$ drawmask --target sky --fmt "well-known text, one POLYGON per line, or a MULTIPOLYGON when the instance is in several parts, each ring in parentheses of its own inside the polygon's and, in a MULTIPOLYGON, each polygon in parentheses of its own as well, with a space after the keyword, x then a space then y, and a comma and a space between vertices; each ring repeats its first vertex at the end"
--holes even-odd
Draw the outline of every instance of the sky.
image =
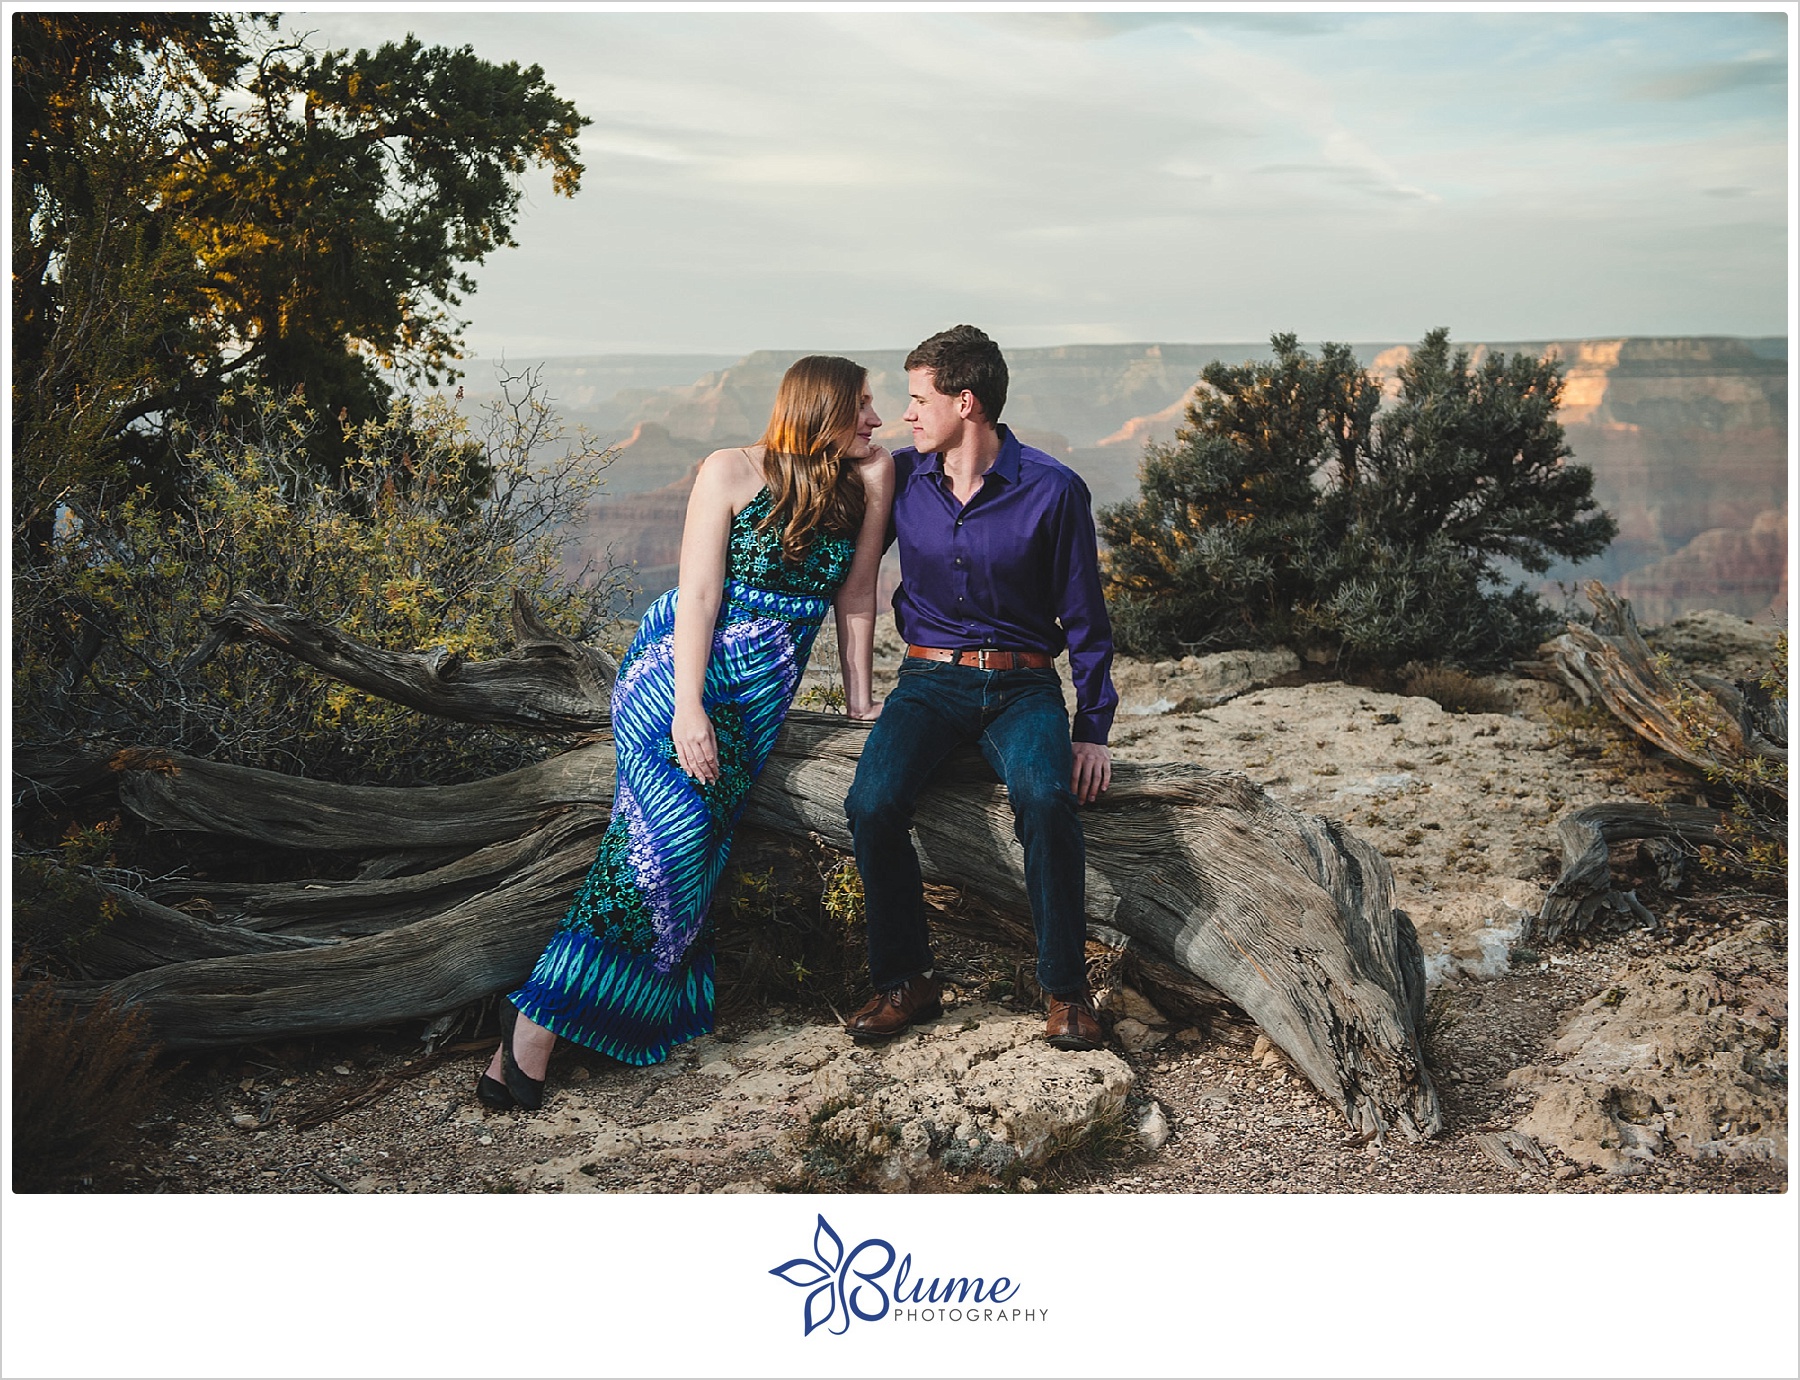
POLYGON ((488 60, 532 63, 593 122, 580 140, 587 173, 573 201, 552 196, 546 176, 528 176, 516 247, 491 255, 461 311, 476 356, 903 347, 955 321, 970 320, 1013 347, 1086 342, 1259 340, 1284 329, 1308 339, 1411 340, 1442 324, 1458 339, 1520 340, 1628 334, 1785 334, 1788 314, 1788 15, 1780 12, 1302 12, 1168 13, 476 11, 291 11, 286 21, 324 46, 366 47, 413 32, 426 44, 469 45, 488 60))

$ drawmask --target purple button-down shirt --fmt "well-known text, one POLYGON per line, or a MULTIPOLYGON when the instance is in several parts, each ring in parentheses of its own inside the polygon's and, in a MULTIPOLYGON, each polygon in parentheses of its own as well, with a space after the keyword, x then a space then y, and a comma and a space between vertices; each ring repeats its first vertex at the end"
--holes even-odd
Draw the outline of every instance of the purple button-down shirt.
POLYGON ((1102 595, 1089 490, 1080 476, 1045 452, 1021 444, 1009 428, 1002 426, 1000 454, 966 507, 957 504, 939 454, 923 455, 909 447, 895 451, 896 491, 888 544, 899 541, 902 581, 892 600, 899 632, 909 644, 960 650, 985 647, 1059 654, 1067 645, 1076 697, 1072 739, 1106 744, 1118 700, 1109 675, 1113 654, 1111 625, 1102 595))

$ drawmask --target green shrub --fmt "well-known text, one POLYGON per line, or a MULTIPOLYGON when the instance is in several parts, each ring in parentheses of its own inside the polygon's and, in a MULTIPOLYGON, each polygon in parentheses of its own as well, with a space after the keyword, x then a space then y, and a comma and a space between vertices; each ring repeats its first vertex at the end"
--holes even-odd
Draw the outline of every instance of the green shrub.
POLYGON ((236 422, 182 435, 179 499, 171 510, 144 489, 65 506, 46 556, 15 550, 14 735, 25 742, 99 741, 141 744, 303 775, 374 784, 445 783, 488 775, 541 757, 545 745, 522 734, 452 723, 367 696, 259 645, 228 645, 197 666, 190 655, 207 640, 210 618, 239 590, 296 609, 358 639, 399 651, 437 647, 479 659, 511 650, 510 594, 522 588, 555 630, 584 639, 604 624, 624 590, 619 571, 566 577, 561 567, 562 528, 584 508, 610 456, 578 438, 551 458, 564 435, 534 386, 490 408, 479 430, 440 398, 397 403, 386 419, 350 429, 354 450, 340 477, 322 478, 305 453, 313 418, 300 403, 252 391, 228 402, 236 422))
POLYGON ((1273 336, 1274 361, 1208 365, 1177 441, 1147 448, 1139 499, 1101 512, 1107 586, 1120 649, 1149 657, 1228 648, 1292 645, 1363 667, 1393 668, 1412 660, 1449 661, 1475 669, 1499 666, 1546 637, 1558 620, 1530 590, 1505 586, 1501 562, 1542 573, 1555 557, 1579 561, 1604 549, 1617 527, 1592 501, 1592 473, 1572 464, 1555 416, 1563 381, 1554 360, 1495 354, 1476 366, 1438 330, 1428 334, 1400 372, 1400 396, 1383 408, 1380 382, 1358 366, 1348 345, 1326 344, 1316 359, 1290 335, 1273 336))

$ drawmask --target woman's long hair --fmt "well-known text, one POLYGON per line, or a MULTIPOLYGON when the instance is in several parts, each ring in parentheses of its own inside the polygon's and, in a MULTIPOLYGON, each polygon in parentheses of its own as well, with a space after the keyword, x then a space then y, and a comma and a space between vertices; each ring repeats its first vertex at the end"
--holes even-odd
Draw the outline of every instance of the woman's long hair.
POLYGON ((780 529, 784 560, 796 564, 810 547, 817 531, 845 537, 857 533, 863 520, 865 496, 858 464, 844 453, 853 435, 868 371, 845 357, 806 356, 792 364, 782 379, 763 440, 763 472, 771 494, 771 507, 759 530, 780 529))

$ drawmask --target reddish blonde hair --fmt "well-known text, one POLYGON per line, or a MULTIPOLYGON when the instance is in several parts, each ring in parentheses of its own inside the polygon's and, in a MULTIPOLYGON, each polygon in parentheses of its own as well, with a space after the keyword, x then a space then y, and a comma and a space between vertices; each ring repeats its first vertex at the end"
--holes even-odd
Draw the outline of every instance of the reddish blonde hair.
POLYGON ((771 494, 771 507, 758 529, 779 527, 785 561, 798 563, 819 531, 840 536, 854 535, 862 524, 865 500, 860 471, 844 450, 854 435, 867 369, 845 358, 820 355, 798 359, 783 376, 763 439, 763 472, 771 494))

